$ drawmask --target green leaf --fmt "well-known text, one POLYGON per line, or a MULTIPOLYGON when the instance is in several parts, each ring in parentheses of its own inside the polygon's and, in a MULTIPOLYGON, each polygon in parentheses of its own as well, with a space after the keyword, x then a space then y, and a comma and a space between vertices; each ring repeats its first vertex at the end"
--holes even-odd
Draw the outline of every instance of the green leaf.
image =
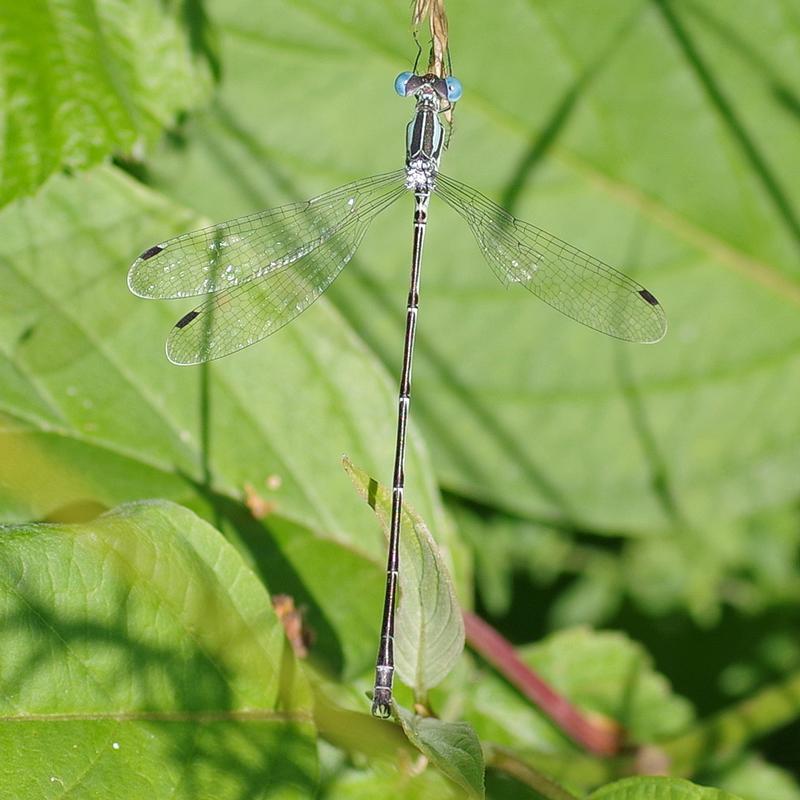
POLYGON ((329 782, 325 782, 319 800, 374 800, 381 797, 400 797, 404 800, 431 800, 435 798, 445 800, 459 800, 471 796, 448 780, 439 772, 433 769, 417 770, 414 764, 400 764, 399 770, 387 769, 383 765, 358 769, 348 768, 340 768, 329 782))
POLYGON ((652 660, 642 647, 622 633, 576 628, 555 633, 535 645, 524 648, 522 654, 523 660, 550 682, 553 687, 587 709, 604 714, 620 722, 634 741, 653 741, 682 730, 691 722, 693 715, 689 702, 673 693, 668 681, 653 668, 652 660))
MULTIPOLYGON (((542 0, 450 9, 450 47, 465 90, 442 170, 509 204, 517 214, 636 276, 662 300, 671 328, 663 343, 649 348, 617 343, 565 320, 524 292, 497 286, 463 223, 432 200, 423 274, 412 414, 422 424, 443 484, 464 496, 532 518, 564 522, 593 531, 644 534, 681 526, 686 519, 699 530, 796 497, 800 489, 800 418, 793 410, 800 383, 796 362, 800 327, 796 271, 800 185, 788 177, 800 173, 796 111, 800 94, 800 32, 788 4, 777 4, 771 14, 742 3, 721 13, 711 0, 683 4, 624 1, 588 7, 577 0, 542 0), (720 88, 734 119, 708 87, 709 77, 720 88), (685 45, 687 35, 700 55, 702 69, 685 45)), ((219 9, 218 18, 230 76, 215 107, 192 120, 186 148, 167 152, 152 162, 154 176, 162 188, 218 220, 290 198, 300 200, 348 180, 401 165, 403 134, 412 106, 391 94, 391 80, 415 58, 404 9, 363 0, 276 2, 268 35, 262 29, 255 0, 236 0, 219 9)), ((392 371, 399 362, 409 259, 411 200, 378 220, 329 296, 392 371)))
POLYGON ((0 679, 2 783, 22 799, 69 794, 94 797, 113 785, 115 797, 169 796, 177 798, 308 797, 316 780, 315 732, 310 722, 310 694, 261 583, 223 536, 187 510, 164 501, 127 504, 89 523, 74 525, 42 524, 0 527, 0 679))
POLYGON ((446 722, 435 718, 419 716, 395 704, 394 710, 409 740, 439 769, 448 777, 466 790, 471 797, 483 798, 484 794, 484 763, 482 750, 476 733, 469 724, 462 722, 446 722))
MULTIPOLYGON (((453 667, 463 651, 465 633, 462 615, 447 568, 435 542, 423 520, 408 504, 404 503, 401 517, 399 595, 397 610, 398 621, 395 637, 395 655, 397 674, 420 697, 443 680, 453 667)), ((375 512, 388 539, 391 514, 391 492, 345 458, 344 467, 360 494, 375 512)))
MULTIPOLYGON (((172 233, 201 226, 203 220, 159 197, 115 171, 101 169, 76 179, 57 178, 35 200, 6 208, 0 216, 0 452, 0 519, 11 521, 45 518, 68 506, 89 500, 106 506, 150 495, 189 504, 215 520, 221 497, 242 500, 247 483, 279 515, 381 562, 386 547, 338 466, 345 449, 374 473, 391 469, 397 393, 384 371, 329 305, 321 302, 269 342, 205 368, 178 368, 166 362, 163 339, 186 308, 175 304, 143 301, 130 295, 125 285, 125 272, 136 252, 172 233)), ((448 534, 427 456, 412 428, 408 454, 409 494, 446 539, 448 534)))
POLYGON ((735 795, 714 788, 702 787, 681 779, 662 777, 633 777, 624 779, 604 787, 594 792, 589 796, 588 800, 740 800, 735 795))
MULTIPOLYGON (((271 517, 266 521, 268 537, 256 529, 250 546, 261 574, 269 586, 292 597, 296 606, 303 611, 303 621, 314 634, 309 656, 314 665, 343 680, 353 680, 374 665, 382 607, 385 566, 376 560, 365 557, 344 544, 323 539, 310 530, 277 517, 271 517)), ((361 691, 358 700, 362 711, 366 701, 361 691)))
POLYGON ((120 3, 113 0, 36 0, 24 3, 4 1, 0 13, 0 69, 4 76, 3 101, 0 105, 0 205, 20 195, 32 193, 52 174, 64 168, 82 169, 99 162, 115 151, 131 152, 139 140, 154 140, 164 126, 171 124, 177 112, 190 108, 206 95, 210 84, 208 70, 191 55, 189 38, 180 25, 180 13, 174 5, 147 0, 120 3))
MULTIPOLYGON (((536 644, 520 649, 520 657, 557 691, 585 712, 600 714, 621 724, 632 742, 652 742, 684 731, 694 717, 689 703, 673 693, 666 679, 654 670, 650 658, 641 646, 619 633, 577 628, 556 633, 536 644)), ((466 706, 463 716, 472 723, 481 737, 515 748, 551 752, 574 752, 574 745, 528 701, 498 676, 483 674, 480 679, 464 679, 466 706)))
POLYGON ((792 776, 790 772, 767 762, 757 755, 749 755, 740 760, 717 776, 714 783, 727 790, 734 791, 744 800, 800 800, 800 786, 796 777, 792 776))

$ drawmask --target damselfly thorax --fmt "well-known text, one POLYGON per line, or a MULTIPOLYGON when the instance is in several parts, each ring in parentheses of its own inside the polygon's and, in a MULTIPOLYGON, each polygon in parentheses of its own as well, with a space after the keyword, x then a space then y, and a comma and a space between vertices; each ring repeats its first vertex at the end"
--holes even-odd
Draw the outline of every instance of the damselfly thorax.
MULTIPOLYGON (((454 79, 450 78, 450 86, 447 80, 433 75, 417 76, 410 73, 404 73, 396 80, 396 88, 399 94, 414 94, 417 99, 414 117, 407 127, 406 144, 406 188, 418 192, 430 193, 435 187, 435 177, 438 169, 444 143, 444 129, 439 116, 441 112, 450 109, 454 101, 455 87, 454 79)), ((460 84, 457 92, 460 97, 460 84)))

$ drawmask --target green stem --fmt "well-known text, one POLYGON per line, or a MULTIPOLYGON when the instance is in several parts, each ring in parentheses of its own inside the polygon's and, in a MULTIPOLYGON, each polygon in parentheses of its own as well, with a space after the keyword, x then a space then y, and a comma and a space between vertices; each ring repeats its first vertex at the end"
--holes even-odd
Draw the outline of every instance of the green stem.
POLYGON ((409 742, 399 725, 390 724, 364 713, 354 712, 339 706, 327 699, 319 687, 315 687, 314 719, 319 735, 329 743, 346 752, 360 754, 372 760, 384 758, 394 761, 402 751, 406 755, 409 761, 417 756, 418 752, 409 742))
POLYGON ((700 768, 718 767, 740 753, 750 742, 775 730, 800 717, 800 671, 781 682, 765 688, 753 696, 716 715, 685 734, 660 744, 660 748, 671 761, 671 774, 690 775, 700 768))
POLYGON ((545 800, 579 800, 576 796, 521 759, 509 749, 494 744, 484 743, 484 752, 487 768, 504 772, 535 791, 545 800))

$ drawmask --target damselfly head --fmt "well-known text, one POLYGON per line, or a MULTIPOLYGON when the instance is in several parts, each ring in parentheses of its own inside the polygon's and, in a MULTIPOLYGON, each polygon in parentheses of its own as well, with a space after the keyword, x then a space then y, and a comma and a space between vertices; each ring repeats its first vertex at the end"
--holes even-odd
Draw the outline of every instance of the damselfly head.
POLYGON ((463 91, 460 81, 452 76, 441 78, 433 74, 419 75, 408 71, 399 74, 394 82, 395 90, 399 96, 435 96, 440 100, 452 105, 461 98, 463 91))

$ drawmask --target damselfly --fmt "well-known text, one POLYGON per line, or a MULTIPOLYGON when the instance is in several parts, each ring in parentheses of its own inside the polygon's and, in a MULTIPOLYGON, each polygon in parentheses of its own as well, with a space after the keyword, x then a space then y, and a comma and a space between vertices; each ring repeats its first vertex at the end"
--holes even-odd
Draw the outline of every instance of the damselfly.
POLYGON ((353 182, 302 203, 289 204, 185 234, 150 247, 135 261, 128 274, 128 286, 138 296, 160 299, 213 295, 178 321, 167 339, 167 357, 177 365, 197 364, 228 355, 273 334, 315 302, 353 256, 371 221, 408 191, 414 198, 411 274, 400 385, 385 596, 372 709, 375 715, 385 717, 391 714, 396 593, 398 584, 400 517, 404 488, 404 457, 410 397, 411 371, 418 309, 421 262, 430 195, 435 193, 467 221, 491 269, 504 284, 518 284, 567 316, 591 328, 624 340, 646 343, 659 341, 666 332, 666 318, 656 298, 636 281, 532 225, 519 220, 470 187, 438 172, 445 132, 439 115, 451 109, 463 91, 457 79, 403 72, 394 82, 397 93, 416 98, 415 114, 407 129, 406 168, 353 182))

